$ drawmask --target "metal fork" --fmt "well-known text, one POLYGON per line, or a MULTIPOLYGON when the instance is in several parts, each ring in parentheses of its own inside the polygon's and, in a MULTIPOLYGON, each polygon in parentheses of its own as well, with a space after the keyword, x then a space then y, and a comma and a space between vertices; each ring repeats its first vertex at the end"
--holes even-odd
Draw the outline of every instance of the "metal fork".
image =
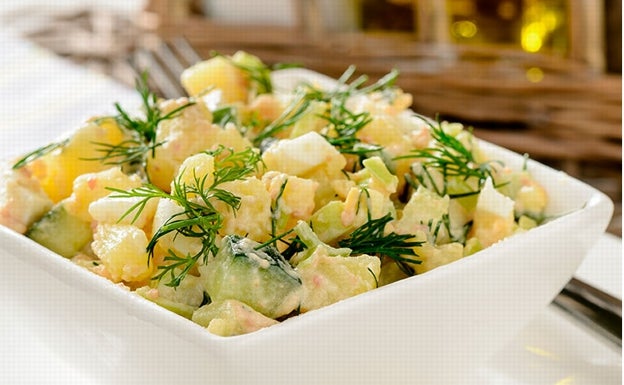
POLYGON ((180 83, 180 76, 184 69, 202 60, 200 56, 184 37, 176 37, 169 42, 161 40, 158 41, 154 49, 142 48, 136 51, 130 59, 130 64, 137 75, 145 71, 149 74, 148 83, 150 87, 155 93, 164 98, 169 99, 177 98, 186 95, 186 93, 180 83))
MULTIPOLYGON (((572 278, 555 298, 552 303, 556 306, 601 335, 621 347, 622 343, 622 301, 580 280, 572 278)), ((180 84, 180 75, 184 69, 203 59, 184 37, 173 38, 170 42, 160 41, 154 50, 143 49, 136 52, 132 64, 137 72, 147 70, 150 75, 150 85, 156 93, 165 98, 176 98, 186 94, 180 84)))

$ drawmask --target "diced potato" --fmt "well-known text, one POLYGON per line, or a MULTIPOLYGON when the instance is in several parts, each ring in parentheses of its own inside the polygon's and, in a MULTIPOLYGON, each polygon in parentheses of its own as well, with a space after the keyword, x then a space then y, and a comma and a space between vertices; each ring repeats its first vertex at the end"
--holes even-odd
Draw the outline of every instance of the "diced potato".
POLYGON ((381 114, 393 116, 405 112, 412 105, 413 99, 412 95, 403 91, 403 90, 397 88, 392 90, 387 90, 384 92, 374 92, 369 94, 359 95, 352 96, 348 101, 347 107, 354 112, 366 111, 377 114, 381 114), (390 95, 388 91, 392 92, 390 95))
POLYGON ((520 173, 519 180, 520 186, 515 195, 515 209, 517 214, 525 214, 536 218, 540 217, 543 213, 547 203, 547 195, 545 189, 530 176, 527 172, 520 173))
POLYGON ((93 202, 110 194, 112 192, 107 188, 115 188, 125 190, 140 187, 143 183, 138 175, 128 175, 123 173, 119 167, 112 167, 99 172, 85 174, 81 175, 74 180, 72 194, 66 199, 65 204, 66 210, 84 221, 91 221, 92 218, 89 212, 89 205, 93 202))
POLYGON ((351 227, 354 229, 362 225, 369 219, 377 219, 389 213, 395 214, 395 209, 393 204, 389 197, 382 193, 376 190, 363 190, 358 187, 354 187, 349 192, 345 200, 344 209, 341 215, 342 225, 351 227))
POLYGON ((318 246, 312 255, 298 264, 296 269, 302 279, 304 290, 303 298, 300 309, 304 312, 320 308, 353 296, 376 288, 380 271, 380 261, 377 257, 365 255, 344 257, 340 256, 329 256, 324 246, 318 246))
POLYGON ((408 277, 405 271, 394 261, 390 259, 385 259, 381 266, 381 270, 379 278, 379 285, 380 287, 400 280, 408 277))
MULTIPOLYGON (((213 142, 212 135, 221 128, 212 126, 212 113, 201 103, 196 104, 183 109, 179 115, 174 118, 166 120, 160 122, 157 128, 157 141, 163 143, 155 149, 154 157, 148 158, 146 170, 151 182, 164 191, 169 191, 171 182, 183 161, 189 156, 208 149, 213 142)), ((160 108, 164 114, 174 110, 188 103, 188 99, 182 98, 174 100, 168 100, 161 103, 160 108)))
POLYGON ((450 200, 448 196, 442 197, 424 187, 420 186, 412 195, 403 210, 401 218, 395 222, 396 232, 404 234, 412 234, 418 231, 424 231, 428 233, 429 237, 433 237, 433 233, 439 225, 438 235, 441 239, 445 234, 448 239, 448 234, 442 224, 443 216, 449 212, 449 204, 450 200))
MULTIPOLYGON (((162 121, 159 125, 157 131, 158 141, 164 143, 156 148, 154 157, 147 160, 147 173, 152 183, 164 191, 170 191, 170 185, 180 166, 188 157, 206 150, 214 149, 219 145, 233 149, 236 153, 252 146, 250 142, 242 136, 234 126, 224 128, 212 123, 212 114, 203 104, 198 103, 184 109, 180 115, 172 119, 162 121)), ((186 104, 187 100, 183 98, 176 100, 170 100, 163 103, 161 109, 165 113, 186 104)))
POLYGON ((177 184, 191 186, 197 185, 197 181, 204 181, 205 186, 211 186, 214 181, 214 156, 204 153, 197 153, 199 154, 192 155, 183 161, 178 171, 177 175, 172 183, 172 191, 174 180, 177 184))
POLYGON ((174 288, 166 285, 162 281, 158 281, 156 287, 144 286, 136 289, 136 293, 149 300, 186 318, 190 319, 196 309, 198 309, 204 300, 204 291, 199 277, 187 274, 177 287, 174 288))
POLYGON ((476 237, 485 248, 512 234, 515 228, 514 213, 514 201, 500 193, 494 188, 491 179, 487 179, 485 184, 478 198, 473 220, 473 225, 470 235, 476 237))
POLYGON ((10 165, 4 163, 0 165, 0 224, 9 228, 19 233, 24 233, 29 226, 38 219, 52 207, 53 203, 41 187, 38 180, 32 177, 31 173, 27 169, 23 168, 15 170, 11 169, 10 165))
POLYGON ((184 70, 181 76, 181 83, 190 96, 196 96, 214 90, 221 93, 221 97, 222 103, 227 104, 238 102, 245 102, 248 97, 248 87, 249 83, 248 78, 244 72, 238 68, 225 57, 217 56, 216 57, 199 62, 184 70))
POLYGON ((128 138, 113 118, 100 118, 89 121, 74 133, 67 144, 36 160, 27 166, 40 181, 45 192, 54 202, 58 202, 72 194, 73 182, 79 175, 101 171, 110 167, 97 160, 90 160, 100 155, 97 150, 103 144, 116 145, 128 138))
POLYGON ((410 130, 406 129, 406 121, 401 120, 397 117, 383 114, 372 114, 373 120, 358 132, 357 137, 365 143, 370 143, 379 145, 384 147, 385 151, 395 156, 408 153, 413 147, 410 130))
MULTIPOLYGON (((156 245, 156 250, 160 256, 167 254, 170 249, 177 255, 195 255, 201 251, 202 247, 201 239, 198 238, 188 237, 178 233, 170 232, 160 237, 156 245)), ((172 200, 168 199, 159 199, 154 216, 152 227, 152 232, 149 236, 153 237, 158 230, 172 217, 181 218, 177 215, 183 212, 183 208, 172 200)))
POLYGON ((441 245, 433 245, 430 243, 423 243, 423 245, 415 247, 414 249, 417 255, 417 259, 423 262, 419 264, 410 264, 418 275, 460 259, 464 257, 464 246, 460 243, 454 242, 441 245))
POLYGON ((242 302, 231 299, 215 302, 203 306, 194 312, 192 317, 192 321, 207 328, 207 330, 213 334, 221 336, 231 336, 249 333, 279 323, 276 320, 269 318, 242 302))
POLYGON ((314 211, 315 205, 314 199, 316 191, 318 187, 318 183, 311 180, 297 177, 274 171, 270 171, 263 175, 262 180, 278 212, 272 214, 278 217, 279 227, 279 233, 294 226, 298 220, 308 220, 314 211))
POLYGON ((312 180, 318 183, 315 195, 315 207, 321 207, 325 205, 329 202, 333 201, 342 197, 346 198, 349 189, 355 186, 355 184, 350 182, 342 169, 339 169, 335 167, 319 167, 303 175, 300 177, 307 179, 312 180))
POLYGON ((140 282, 150 278, 154 270, 154 263, 148 263, 148 255, 146 249, 148 242, 146 234, 140 229, 132 225, 118 224, 101 224, 97 228, 94 234, 94 240, 91 246, 95 255, 99 258, 114 282, 140 282))
POLYGON ((220 232, 222 235, 233 234, 245 236, 257 241, 265 241, 269 239, 271 234, 271 198, 262 181, 254 177, 224 183, 219 187, 232 193, 241 199, 239 209, 234 212, 231 207, 220 201, 215 202, 215 207, 224 217, 223 225, 220 232))
POLYGON ((282 113, 284 109, 283 103, 274 94, 259 94, 250 103, 249 107, 249 112, 254 113, 256 118, 263 122, 270 122, 276 120, 282 113))

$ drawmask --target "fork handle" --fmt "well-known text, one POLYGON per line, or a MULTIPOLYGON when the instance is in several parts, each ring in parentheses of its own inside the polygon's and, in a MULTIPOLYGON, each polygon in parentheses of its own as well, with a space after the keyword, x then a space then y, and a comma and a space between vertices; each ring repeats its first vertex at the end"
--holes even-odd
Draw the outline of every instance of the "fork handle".
POLYGON ((609 340, 621 347, 622 345, 622 303, 621 299, 617 298, 594 287, 576 278, 572 278, 564 288, 554 300, 554 304, 609 340))

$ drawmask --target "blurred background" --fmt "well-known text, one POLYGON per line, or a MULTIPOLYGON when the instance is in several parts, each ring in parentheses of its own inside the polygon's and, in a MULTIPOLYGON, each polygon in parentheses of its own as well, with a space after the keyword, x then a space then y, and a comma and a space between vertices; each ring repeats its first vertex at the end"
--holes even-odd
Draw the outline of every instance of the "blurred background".
POLYGON ((0 10, 0 22, 3 27, 65 58, 132 86, 138 66, 155 68, 166 54, 176 54, 170 49, 181 36, 204 59, 215 51, 227 54, 244 49, 268 63, 296 63, 336 77, 352 64, 373 80, 396 68, 401 71, 398 85, 414 95, 413 109, 424 114, 462 122, 473 127, 477 136, 522 153, 586 181, 608 194, 616 203, 616 214, 608 231, 621 236, 622 167, 621 0, 191 0, 110 0, 106 2, 91 0, 5 0, 0 10))

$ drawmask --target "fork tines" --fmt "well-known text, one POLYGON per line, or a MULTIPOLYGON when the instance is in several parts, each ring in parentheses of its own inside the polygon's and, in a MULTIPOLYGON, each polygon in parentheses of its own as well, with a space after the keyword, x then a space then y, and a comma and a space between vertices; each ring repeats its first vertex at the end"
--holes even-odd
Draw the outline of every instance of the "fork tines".
POLYGON ((160 96, 169 99, 180 97, 186 95, 185 91, 180 84, 180 76, 184 69, 194 64, 202 59, 190 44, 184 37, 178 37, 168 41, 160 40, 154 49, 142 48, 136 51, 130 61, 130 63, 138 75, 146 71, 148 75, 148 83, 151 89, 160 96))

